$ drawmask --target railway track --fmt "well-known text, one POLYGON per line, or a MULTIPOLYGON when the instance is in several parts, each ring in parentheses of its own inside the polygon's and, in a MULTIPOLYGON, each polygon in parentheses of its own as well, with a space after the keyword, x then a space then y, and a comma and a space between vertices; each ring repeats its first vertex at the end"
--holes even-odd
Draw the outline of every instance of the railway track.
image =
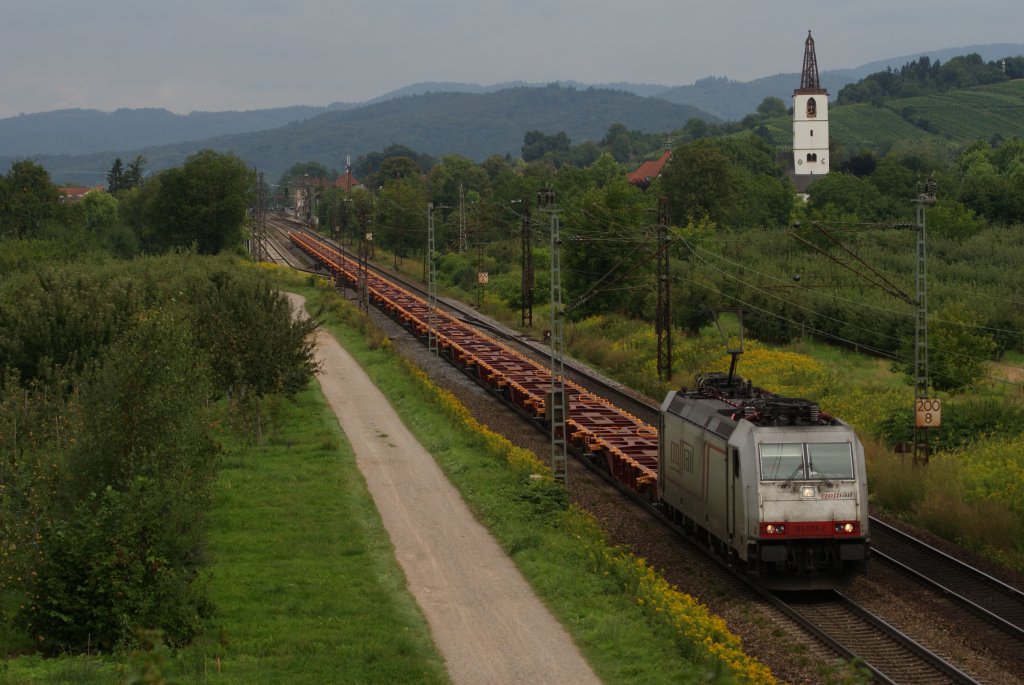
POLYGON ((1004 632, 1009 638, 1018 642, 1018 649, 1024 649, 1024 593, 1017 589, 879 520, 872 519, 872 538, 875 545, 875 557, 896 568, 952 600, 960 606, 1004 632))
MULTIPOLYGON (((844 658, 858 657, 864 660, 877 682, 971 683, 975 681, 955 667, 839 593, 826 601, 819 597, 784 601, 776 597, 768 599, 844 658)), ((447 357, 475 379, 502 396, 535 423, 543 424, 543 406, 524 384, 533 382, 535 391, 549 383, 544 370, 533 357, 542 359, 547 348, 509 330, 481 320, 474 312, 445 301, 454 330, 437 328, 446 339, 447 357), (472 328, 488 328, 482 344, 472 328), (496 388, 492 383, 496 373, 506 380, 496 388), (500 361, 511 352, 512 364, 500 361), (502 338, 507 345, 498 344, 491 336, 502 338), (519 346, 520 352, 512 352, 508 346, 519 346), (533 381, 524 380, 529 376, 536 376, 533 381)), ((405 282, 394 291, 376 280, 371 288, 375 290, 374 303, 418 336, 425 339, 428 316, 425 300, 417 296, 418 284, 405 282)), ((574 401, 590 401, 589 392, 600 392, 615 403, 630 402, 641 418, 625 412, 635 423, 626 422, 617 428, 637 434, 637 424, 651 424, 658 408, 605 379, 595 378, 585 367, 576 367, 572 372, 582 385, 574 391, 574 401)), ((308 237, 293 241, 314 261, 334 272, 355 268, 336 246, 308 237)), ((635 487, 635 479, 647 477, 653 466, 636 462, 628 453, 614 455, 620 468, 608 468, 613 480, 635 487)), ((895 551, 891 556, 917 577, 940 576, 950 573, 940 569, 953 562, 932 562, 934 570, 927 570, 923 552, 895 551)), ((899 543, 897 534, 888 535, 890 528, 873 517, 872 529, 881 531, 876 549, 881 548, 880 557, 890 564, 887 549, 910 548, 913 543, 899 543)), ((983 608, 1010 636, 1020 629, 1020 618, 1004 617, 997 611, 983 608)), ((594 433, 577 440, 577 450, 594 456, 594 433)), ((607 408, 601 403, 597 422, 615 430, 619 419, 603 412, 607 408)), ((942 594, 955 595, 948 586, 959 587, 966 582, 953 576, 937 586, 942 594)), ((977 606, 1009 604, 1005 599, 978 597, 977 606)), ((618 448, 613 444, 597 445, 597 453, 606 458, 618 448)), ((374 279, 395 278, 378 270, 374 279)), ((281 230, 296 229, 295 225, 279 224, 281 230)), ((645 434, 641 451, 650 447, 645 434)))
MULTIPOLYGON (((546 368, 527 355, 517 352, 446 312, 434 310, 422 298, 375 273, 368 273, 367 280, 369 297, 372 303, 423 340, 435 334, 439 353, 493 392, 502 396, 518 411, 540 425, 545 425, 547 392, 551 386, 551 376, 546 368)), ((566 422, 566 443, 579 454, 585 455, 619 482, 653 500, 655 493, 658 448, 656 431, 648 424, 571 381, 566 381, 565 389, 571 417, 566 422)), ((290 240, 319 264, 325 267, 337 278, 351 285, 358 283, 358 264, 331 245, 303 233, 292 232, 290 240)))
POLYGON ((917 685, 944 685, 950 683, 976 683, 977 681, 893 626, 882 620, 840 592, 831 592, 823 595, 814 595, 782 600, 787 608, 808 622, 815 632, 820 632, 826 640, 837 645, 866 664, 876 682, 889 683, 913 683, 917 685))
MULTIPOLYGON (((588 390, 607 398, 614 398, 614 404, 649 425, 657 424, 659 407, 626 387, 571 359, 566 359, 564 363, 567 378, 588 390)), ((479 316, 474 310, 454 300, 439 297, 439 306, 462 322, 479 330, 485 331, 542 365, 550 361, 550 349, 547 345, 529 338, 516 331, 479 316)), ((288 231, 298 231, 330 245, 351 259, 355 256, 335 243, 309 231, 304 225, 289 219, 276 219, 271 224, 286 241, 288 231)), ((428 293, 420 283, 368 263, 368 269, 379 277, 393 281, 423 300, 428 300, 428 293)))

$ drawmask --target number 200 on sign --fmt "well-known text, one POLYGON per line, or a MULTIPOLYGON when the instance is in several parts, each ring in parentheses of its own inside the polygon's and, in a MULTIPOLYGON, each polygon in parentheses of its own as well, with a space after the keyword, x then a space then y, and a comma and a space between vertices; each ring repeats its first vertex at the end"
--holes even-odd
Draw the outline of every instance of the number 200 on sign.
POLYGON ((941 425, 941 400, 937 399, 918 399, 916 402, 915 423, 917 428, 926 428, 937 427, 941 425))

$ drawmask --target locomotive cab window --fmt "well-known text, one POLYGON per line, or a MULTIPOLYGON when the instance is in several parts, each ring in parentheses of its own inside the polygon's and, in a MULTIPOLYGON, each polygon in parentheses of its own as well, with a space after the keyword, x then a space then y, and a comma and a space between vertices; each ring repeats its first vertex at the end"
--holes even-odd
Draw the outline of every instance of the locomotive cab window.
POLYGON ((760 449, 761 480, 786 480, 792 478, 804 478, 804 462, 802 445, 798 443, 761 443, 760 449))
POLYGON ((813 467, 812 476, 822 476, 829 479, 842 480, 850 480, 854 478, 852 452, 850 443, 811 443, 807 445, 809 462, 813 467))
POLYGON ((852 449, 850 443, 763 443, 759 445, 761 477, 765 481, 785 481, 796 479, 850 480, 854 478, 852 449))

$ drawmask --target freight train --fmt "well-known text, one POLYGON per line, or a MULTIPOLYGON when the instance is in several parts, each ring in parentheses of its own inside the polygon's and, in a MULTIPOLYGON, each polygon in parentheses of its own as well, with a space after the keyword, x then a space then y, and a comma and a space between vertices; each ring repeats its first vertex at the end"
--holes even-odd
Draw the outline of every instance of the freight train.
POLYGON ((711 372, 698 377, 696 389, 668 392, 660 411, 658 486, 657 502, 665 517, 705 542, 736 567, 757 578, 765 586, 776 589, 811 589, 836 587, 864 569, 869 558, 868 505, 863 447, 851 427, 805 400, 780 397, 757 388, 737 376, 711 372))
MULTIPOLYGON (((695 389, 670 392, 661 407, 658 430, 571 382, 566 383, 569 406, 565 444, 576 454, 673 523, 700 538, 731 563, 772 589, 833 588, 865 568, 869 554, 868 507, 863 449, 852 428, 806 401, 778 397, 734 376, 735 360, 729 373, 700 375, 695 389)), ((426 301, 373 275, 370 300, 426 342, 433 325, 440 354, 546 431, 550 430, 545 392, 550 389, 549 370, 453 317, 432 310, 426 301)), ((330 245, 293 232, 290 239, 339 278, 354 286, 358 281, 352 262, 330 245)))

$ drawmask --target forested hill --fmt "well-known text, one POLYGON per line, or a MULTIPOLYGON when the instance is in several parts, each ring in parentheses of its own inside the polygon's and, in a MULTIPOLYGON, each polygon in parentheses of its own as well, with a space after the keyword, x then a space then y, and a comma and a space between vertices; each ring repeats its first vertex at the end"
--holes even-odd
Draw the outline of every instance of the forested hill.
POLYGON ((248 111, 198 112, 182 115, 158 108, 122 109, 111 112, 82 109, 67 109, 0 119, 0 154, 11 157, 45 155, 72 155, 119 149, 127 150, 276 128, 291 122, 307 119, 327 111, 344 109, 354 105, 338 103, 325 107, 298 106, 248 111))
POLYGON ((191 143, 131 150, 126 149, 84 156, 38 156, 56 181, 91 185, 104 183, 114 156, 130 159, 141 153, 147 160, 147 169, 154 171, 180 164, 188 154, 202 148, 233 152, 274 179, 296 161, 317 161, 330 168, 342 168, 347 154, 355 157, 397 143, 434 156, 455 153, 480 161, 493 153, 519 156, 525 134, 533 129, 549 133, 565 132, 573 143, 601 139, 612 124, 621 123, 629 129, 657 133, 680 128, 694 116, 713 122, 714 118, 694 108, 614 90, 549 87, 537 88, 514 88, 486 94, 438 93, 399 98, 350 110, 330 112, 269 131, 215 138, 191 143))
MULTIPOLYGON (((777 97, 788 103, 800 80, 799 71, 766 77, 746 82, 734 81, 724 77, 710 77, 699 80, 694 84, 670 88, 656 96, 680 104, 689 104, 727 121, 737 121, 754 112, 765 97, 777 97)), ((843 69, 822 69, 821 82, 833 99, 846 86, 857 82, 872 74, 902 67, 910 62, 927 57, 931 63, 948 61, 958 56, 976 53, 985 61, 997 60, 1007 56, 1024 54, 1024 45, 1002 43, 941 49, 872 62, 855 68, 843 69)), ((820 67, 828 64, 828 43, 818 45, 817 53, 820 67)), ((794 67, 800 66, 802 51, 794 55, 794 67)))

